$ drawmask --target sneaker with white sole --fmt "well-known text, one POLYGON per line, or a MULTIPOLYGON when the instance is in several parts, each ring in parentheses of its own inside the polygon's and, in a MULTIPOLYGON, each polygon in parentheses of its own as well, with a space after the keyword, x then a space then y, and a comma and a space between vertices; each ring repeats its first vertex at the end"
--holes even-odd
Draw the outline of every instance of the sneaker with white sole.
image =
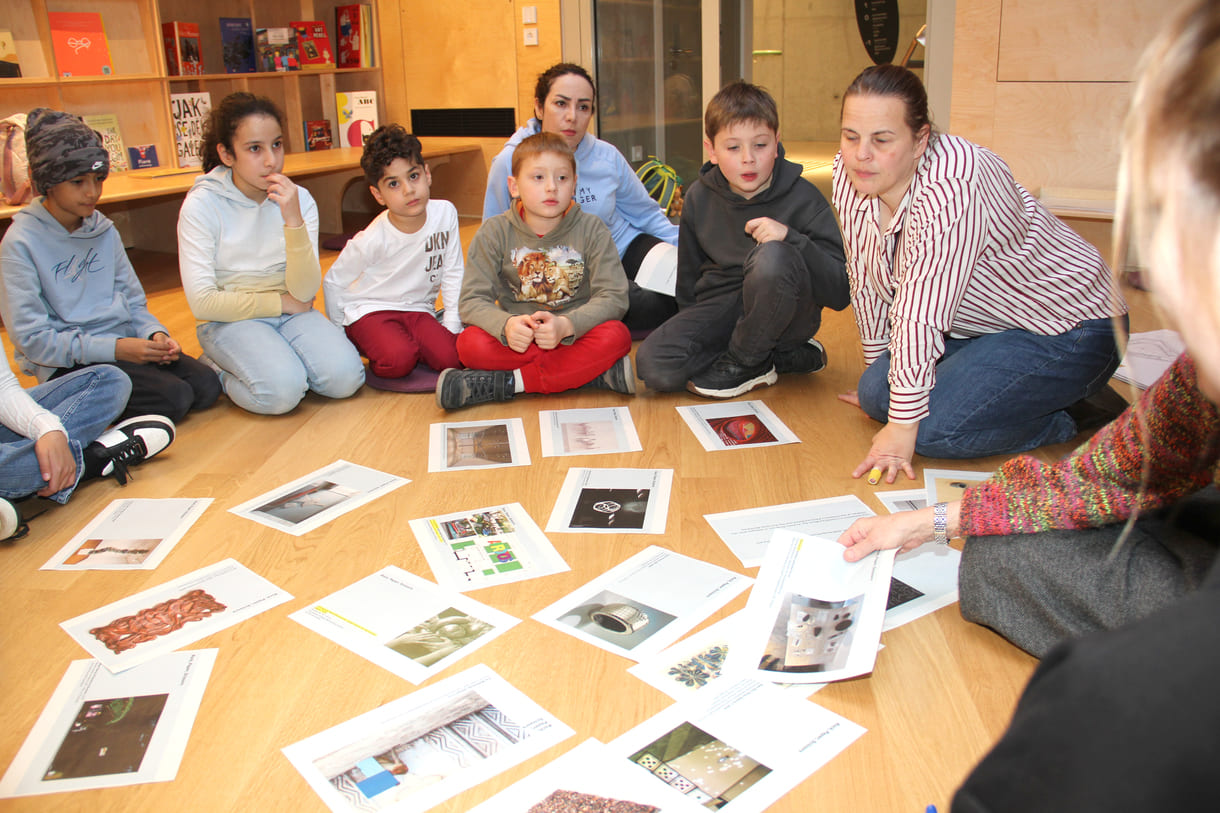
POLYGON ((0 498, 0 541, 15 541, 28 534, 28 526, 23 520, 17 505, 7 499, 0 498))
POLYGON ((175 436, 175 426, 169 418, 157 415, 144 415, 125 420, 105 432, 82 450, 85 463, 84 478, 104 476, 113 476, 122 485, 126 485, 131 476, 127 468, 155 456, 171 444, 175 436))
POLYGON ((719 356, 708 369, 692 377, 687 384, 687 391, 706 397, 721 399, 733 398, 759 387, 774 384, 778 378, 775 367, 769 357, 759 364, 751 367, 740 364, 727 350, 719 356))
POLYGON ((487 402, 512 400, 514 396, 514 375, 512 371, 447 368, 440 373, 436 385, 436 403, 447 411, 487 402))
POLYGON ((773 354, 773 360, 777 374, 805 374, 817 372, 825 368, 827 361, 827 356, 823 346, 816 338, 812 338, 794 348, 786 349, 776 349, 773 354))
POLYGON ((634 369, 629 355, 625 355, 619 359, 607 370, 591 381, 584 385, 584 388, 595 389, 603 389, 625 394, 635 394, 636 389, 634 369))

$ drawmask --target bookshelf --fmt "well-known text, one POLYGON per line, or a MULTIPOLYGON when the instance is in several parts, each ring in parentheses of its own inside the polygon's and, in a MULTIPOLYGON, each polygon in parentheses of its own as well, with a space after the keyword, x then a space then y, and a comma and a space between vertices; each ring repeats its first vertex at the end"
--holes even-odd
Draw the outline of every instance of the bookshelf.
POLYGON ((170 93, 209 92, 214 104, 229 93, 244 90, 272 98, 286 113, 285 134, 288 153, 304 152, 303 121, 326 118, 336 125, 335 92, 376 90, 381 120, 387 121, 380 66, 382 54, 377 2, 371 1, 375 67, 263 73, 228 74, 223 71, 219 17, 249 17, 254 28, 285 26, 296 19, 325 21, 333 47, 335 38, 335 7, 347 4, 336 0, 213 0, 205 4, 195 0, 30 0, 12 5, 2 26, 12 30, 23 76, 0 80, 0 117, 45 106, 81 115, 115 113, 126 146, 155 144, 162 169, 175 166, 176 145, 170 106, 170 93), (99 12, 103 18, 114 70, 112 75, 63 78, 57 74, 48 13, 52 12, 99 12), (160 26, 167 20, 198 23, 205 74, 194 76, 168 76, 160 26))

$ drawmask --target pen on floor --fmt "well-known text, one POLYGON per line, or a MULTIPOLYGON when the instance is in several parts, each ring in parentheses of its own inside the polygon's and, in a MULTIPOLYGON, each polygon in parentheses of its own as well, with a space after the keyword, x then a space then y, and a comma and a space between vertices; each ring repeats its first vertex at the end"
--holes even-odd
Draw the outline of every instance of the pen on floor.
POLYGON ((937 807, 933 804, 929 804, 926 808, 925 813, 937 813, 937 807))
POLYGON ((880 480, 882 472, 879 467, 874 467, 869 473, 867 480, 870 485, 876 485, 880 480))

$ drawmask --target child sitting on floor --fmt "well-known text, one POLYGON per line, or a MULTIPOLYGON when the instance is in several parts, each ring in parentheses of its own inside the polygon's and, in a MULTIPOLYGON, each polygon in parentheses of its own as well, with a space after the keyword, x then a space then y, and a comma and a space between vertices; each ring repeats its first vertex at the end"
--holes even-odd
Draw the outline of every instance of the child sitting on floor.
POLYGON ((0 246, 0 310, 15 348, 14 357, 21 371, 44 382, 79 368, 100 363, 114 364, 131 378, 131 394, 120 417, 127 418, 152 413, 180 422, 189 410, 206 408, 216 401, 221 388, 215 372, 185 353, 148 309, 145 293, 126 254, 122 239, 113 223, 95 208, 109 170, 109 155, 99 136, 77 116, 40 107, 30 113, 25 136, 33 183, 42 196, 17 213, 0 246))
POLYGON ((687 390, 708 398, 731 398, 776 382, 779 373, 814 373, 826 366, 825 350, 815 338, 824 306, 842 311, 850 302, 841 234, 831 207, 816 187, 802 177, 802 166, 784 159, 775 100, 762 88, 739 80, 724 87, 709 102, 705 116, 705 147, 710 159, 686 191, 679 234, 676 299, 680 310, 643 341, 636 354, 641 377, 651 389, 661 391, 687 390))
POLYGON ((609 231, 598 217, 584 213, 572 199, 576 181, 574 152, 560 136, 542 132, 523 140, 513 153, 509 190, 514 199, 508 210, 484 222, 472 241, 459 307, 462 321, 468 326, 457 338, 458 355, 468 370, 445 369, 437 381, 436 398, 441 408, 454 409, 489 401, 508 401, 518 392, 554 393, 586 385, 632 394, 636 386, 630 358, 631 337, 621 318, 627 310, 627 280, 609 231))
POLYGON ((283 174, 285 155, 282 112, 270 98, 235 91, 210 112, 203 139, 203 175, 197 177, 180 210, 178 225, 179 263, 186 301, 197 320, 196 335, 207 358, 218 368, 225 393, 239 407, 258 414, 282 414, 293 410, 310 390, 328 398, 348 398, 364 384, 364 368, 356 349, 338 328, 312 306, 322 278, 318 255, 318 210, 310 193, 283 174))
POLYGON ((423 159, 420 141, 396 123, 375 129, 364 145, 361 165, 373 196, 386 209, 347 244, 322 281, 327 314, 368 360, 371 373, 381 378, 403 378, 421 361, 436 370, 459 366, 456 343, 461 327, 457 306, 464 269, 457 211, 452 202, 430 199, 431 174, 423 159), (439 322, 434 308, 439 291, 445 307, 439 322))
POLYGON ((43 510, 33 498, 41 496, 63 505, 81 481, 111 474, 124 486, 129 475, 126 467, 152 457, 171 443, 176 432, 173 423, 164 416, 152 415, 129 418, 107 432, 106 428, 127 405, 132 381, 117 367, 101 364, 70 372, 25 391, 7 364, 0 364, 0 540, 15 540, 27 535, 27 519, 43 510))

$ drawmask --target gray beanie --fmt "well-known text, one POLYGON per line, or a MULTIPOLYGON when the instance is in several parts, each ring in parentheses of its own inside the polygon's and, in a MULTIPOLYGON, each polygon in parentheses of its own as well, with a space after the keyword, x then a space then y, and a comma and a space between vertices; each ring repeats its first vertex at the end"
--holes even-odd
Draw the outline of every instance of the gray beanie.
POLYGON ((45 194, 50 187, 90 172, 97 172, 101 181, 109 174, 109 155, 97 133, 75 115, 44 108, 37 108, 28 114, 25 134, 30 173, 34 188, 40 194, 45 194))

